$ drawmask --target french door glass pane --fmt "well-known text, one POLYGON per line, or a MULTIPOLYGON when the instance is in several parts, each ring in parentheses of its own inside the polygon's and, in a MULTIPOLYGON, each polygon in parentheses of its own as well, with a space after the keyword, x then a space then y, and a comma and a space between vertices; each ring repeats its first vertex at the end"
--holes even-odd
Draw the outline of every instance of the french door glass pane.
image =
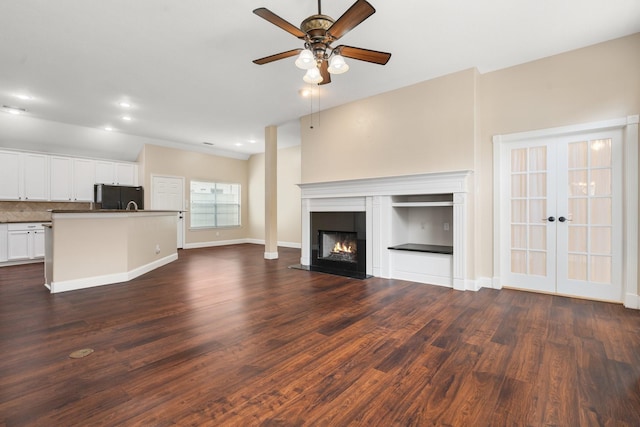
POLYGON ((591 256, 590 263, 590 280, 594 282, 605 283, 611 283, 611 261, 612 261, 610 256, 591 256))
POLYGON ((518 250, 511 250, 511 272, 515 273, 527 274, 526 257, 526 251, 518 250))
POLYGON ((587 142, 575 142, 569 144, 568 151, 568 165, 569 169, 579 168, 583 168, 587 167, 588 161, 588 147, 587 142))
POLYGON ((569 254, 568 259, 568 274, 569 278, 577 280, 587 280, 587 256, 585 255, 569 254))
POLYGON ((591 219, 590 223, 600 225, 610 225, 612 219, 611 215, 612 211, 611 210, 611 198, 592 198, 590 201, 591 219))
POLYGON ((533 147, 529 149, 529 171, 546 171, 547 167, 547 153, 546 146, 542 146, 538 147, 533 147))
POLYGON ((511 215, 512 223, 527 223, 527 209, 526 211, 527 201, 525 200, 512 200, 512 206, 511 215))
POLYGON ((546 179, 547 176, 546 173, 534 173, 529 175, 529 197, 546 197, 547 182, 546 179))
POLYGON ((529 248, 539 250, 546 250, 547 246, 547 239, 546 226, 542 225, 531 225, 529 233, 529 248))
POLYGON ((521 149, 516 149, 512 150, 511 155, 511 172, 523 172, 527 170, 527 161, 526 163, 527 155, 527 151, 526 147, 521 149))
POLYGON ((596 169, 591 171, 590 191, 590 195, 599 196, 606 196, 612 194, 612 184, 611 169, 596 169))
POLYGON ((568 172, 569 184, 569 196, 587 196, 587 170, 576 170, 568 172))
POLYGON ((572 252, 578 252, 587 253, 587 243, 588 227, 582 226, 577 226, 569 225, 569 231, 568 250, 572 252))
POLYGON ((612 243, 611 227, 592 227, 591 230, 590 248, 590 252, 605 255, 610 255, 612 252, 612 248, 611 241, 612 243))
POLYGON ((591 158, 590 167, 611 167, 611 139, 601 139, 597 140, 591 141, 591 158))
POLYGON ((529 256, 530 260, 529 271, 529 275, 547 276, 547 272, 546 265, 547 267, 546 256, 546 252, 529 251, 529 256))
POLYGON ((512 176, 511 193, 512 197, 527 197, 527 175, 523 174, 514 174, 512 176))
POLYGON ((540 224, 546 216, 546 198, 541 200, 530 200, 529 219, 529 223, 536 223, 540 224))
POLYGON ((569 209, 568 214, 568 218, 571 219, 574 225, 581 224, 588 224, 587 198, 574 198, 569 200, 568 205, 569 209))
POLYGON ((511 242, 512 248, 517 249, 526 249, 527 245, 526 232, 527 228, 526 225, 512 225, 511 230, 511 242))

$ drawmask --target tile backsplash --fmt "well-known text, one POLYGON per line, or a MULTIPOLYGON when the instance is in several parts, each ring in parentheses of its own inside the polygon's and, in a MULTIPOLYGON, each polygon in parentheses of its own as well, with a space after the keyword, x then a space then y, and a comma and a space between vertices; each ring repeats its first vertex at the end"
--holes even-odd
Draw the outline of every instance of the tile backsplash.
POLYGON ((88 202, 46 202, 24 201, 0 201, 0 222, 47 222, 51 220, 51 214, 50 210, 88 210, 92 208, 92 203, 88 202))

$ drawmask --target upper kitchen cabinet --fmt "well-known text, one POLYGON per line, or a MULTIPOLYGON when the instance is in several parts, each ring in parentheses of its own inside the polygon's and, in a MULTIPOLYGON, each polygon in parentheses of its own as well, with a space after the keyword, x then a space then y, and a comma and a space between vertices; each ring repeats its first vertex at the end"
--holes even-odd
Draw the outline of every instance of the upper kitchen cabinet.
POLYGON ((35 201, 44 200, 49 200, 49 156, 32 153, 6 152, 2 151, 0 154, 0 200, 31 200, 35 201))
POLYGON ((24 200, 29 200, 44 201, 49 200, 49 187, 48 189, 49 177, 48 175, 49 171, 49 157, 45 155, 26 153, 23 158, 24 164, 24 200))
POLYGON ((87 159, 82 159, 78 158, 73 160, 73 201, 86 201, 90 202, 93 201, 93 191, 95 180, 95 161, 87 159))
POLYGON ((68 201, 72 200, 72 173, 73 163, 71 158, 53 156, 50 159, 50 197, 52 201, 68 201))
POLYGON ((93 186, 95 178, 95 161, 88 159, 64 157, 52 156, 50 160, 50 199, 53 201, 86 201, 91 202, 93 199, 93 186))
POLYGON ((120 163, 104 161, 96 161, 96 178, 95 182, 98 183, 116 185, 137 185, 137 168, 135 164, 129 163, 120 163))
POLYGON ((21 200, 21 179, 22 177, 20 165, 20 153, 10 152, 0 152, 0 200, 21 200))

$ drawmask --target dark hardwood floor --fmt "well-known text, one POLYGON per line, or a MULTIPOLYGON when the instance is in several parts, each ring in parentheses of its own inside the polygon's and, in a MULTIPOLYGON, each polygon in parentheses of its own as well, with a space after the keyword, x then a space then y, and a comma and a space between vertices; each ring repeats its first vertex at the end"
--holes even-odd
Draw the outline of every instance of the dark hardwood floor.
POLYGON ((280 248, 280 260, 264 261, 262 245, 241 245, 180 251, 179 260, 127 283, 52 295, 43 286, 43 264, 0 268, 0 426, 168 426, 251 426, 255 425, 382 426, 640 426, 640 312, 617 305, 508 290, 465 292, 403 281, 378 279, 358 280, 286 268, 299 262, 299 251, 280 248), (69 353, 87 347, 96 351, 85 358, 71 359, 69 353))

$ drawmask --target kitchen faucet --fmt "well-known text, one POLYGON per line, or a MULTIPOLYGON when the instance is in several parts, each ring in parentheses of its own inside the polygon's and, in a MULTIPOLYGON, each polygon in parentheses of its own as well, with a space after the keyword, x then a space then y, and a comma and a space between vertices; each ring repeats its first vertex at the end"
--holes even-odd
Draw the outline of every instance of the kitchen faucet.
POLYGON ((130 210, 131 205, 133 204, 134 209, 132 209, 136 211, 138 210, 138 206, 136 202, 132 200, 128 202, 125 210, 130 210))

